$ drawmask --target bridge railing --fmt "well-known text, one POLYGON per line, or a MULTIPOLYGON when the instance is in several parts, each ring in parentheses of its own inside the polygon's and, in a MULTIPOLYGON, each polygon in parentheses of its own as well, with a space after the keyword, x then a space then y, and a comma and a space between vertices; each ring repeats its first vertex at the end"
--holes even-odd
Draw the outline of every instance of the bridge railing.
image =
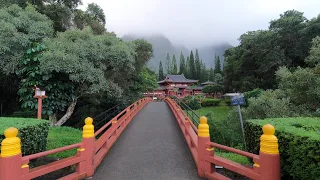
POLYGON ((28 180, 53 172, 69 166, 75 165, 76 169, 75 172, 61 178, 60 180, 80 179, 93 176, 95 170, 116 140, 120 135, 132 119, 143 106, 153 100, 150 98, 144 98, 137 101, 128 107, 101 128, 96 132, 94 132, 93 119, 89 117, 85 119, 85 124, 83 127, 82 142, 75 144, 26 156, 22 156, 21 149, 21 140, 17 137, 18 133, 18 129, 11 127, 4 131, 5 138, 1 143, 0 166, 0 180, 28 180), (56 161, 48 164, 33 168, 29 168, 29 162, 32 160, 49 155, 77 148, 77 153, 73 156, 56 161))
POLYGON ((278 149, 278 141, 274 134, 275 130, 274 127, 269 124, 262 126, 263 134, 260 139, 260 150, 259 155, 254 154, 219 144, 210 141, 209 126, 207 122, 207 118, 203 116, 200 118, 200 122, 197 129, 195 127, 189 117, 184 113, 179 105, 173 100, 169 98, 165 98, 165 99, 175 116, 189 147, 198 170, 198 175, 201 177, 212 180, 225 180, 230 178, 217 173, 215 167, 216 165, 221 166, 229 170, 255 180, 280 180, 280 157, 278 149), (214 149, 216 148, 233 153, 234 153, 253 159, 254 163, 252 167, 248 167, 216 155, 215 156, 214 149))

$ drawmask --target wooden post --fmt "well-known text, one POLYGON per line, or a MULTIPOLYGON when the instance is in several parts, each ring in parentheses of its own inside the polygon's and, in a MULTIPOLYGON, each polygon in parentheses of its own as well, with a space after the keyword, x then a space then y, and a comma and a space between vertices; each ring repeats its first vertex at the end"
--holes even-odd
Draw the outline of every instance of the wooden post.
POLYGON ((268 124, 267 124, 263 126, 262 131, 263 129, 263 134, 260 138, 260 152, 259 154, 260 164, 256 165, 256 166, 260 167, 260 180, 280 180, 280 157, 278 147, 278 140, 276 136, 274 135, 275 131, 275 129, 272 125, 268 124))
POLYGON ((204 178, 205 176, 205 159, 204 159, 206 152, 207 146, 206 148, 207 143, 210 143, 210 140, 209 127, 207 123, 207 119, 205 116, 201 116, 203 117, 200 117, 200 123, 198 126, 198 168, 198 174, 199 176, 204 178))
POLYGON ((38 106, 37 115, 37 119, 41 119, 42 117, 42 97, 38 97, 38 106))
POLYGON ((85 119, 85 124, 83 127, 82 141, 83 145, 83 149, 80 150, 84 150, 83 153, 85 157, 86 165, 86 176, 88 177, 92 177, 94 173, 94 163, 93 158, 94 160, 95 139, 94 132, 93 119, 90 117, 89 117, 85 119))
POLYGON ((19 137, 17 137, 18 133, 18 129, 13 127, 7 128, 4 132, 5 139, 2 141, 1 145, 0 166, 0 180, 20 180, 22 177, 22 169, 28 167, 28 165, 22 166, 22 164, 21 141, 19 137))

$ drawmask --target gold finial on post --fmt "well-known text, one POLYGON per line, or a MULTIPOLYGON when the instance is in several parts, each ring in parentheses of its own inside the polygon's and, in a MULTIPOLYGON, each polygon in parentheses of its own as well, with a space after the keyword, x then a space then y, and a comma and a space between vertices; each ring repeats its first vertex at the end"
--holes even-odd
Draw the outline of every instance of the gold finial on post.
POLYGON ((87 117, 85 120, 85 125, 83 127, 83 133, 82 137, 85 138, 89 138, 94 137, 94 127, 92 123, 93 123, 93 119, 91 117, 87 117))
POLYGON ((275 129, 272 125, 268 124, 267 124, 262 127, 263 133, 263 134, 260 138, 260 151, 266 154, 279 154, 278 145, 278 140, 276 136, 274 135, 275 133, 275 129))
POLYGON ((201 137, 208 137, 210 136, 209 131, 209 125, 207 123, 207 118, 205 116, 201 116, 203 117, 200 117, 200 124, 198 126, 198 136, 201 137))
POLYGON ((20 154, 21 154, 21 141, 19 137, 17 137, 18 133, 18 129, 13 127, 7 128, 4 132, 5 139, 2 141, 1 146, 1 157, 9 157, 14 156, 20 154))

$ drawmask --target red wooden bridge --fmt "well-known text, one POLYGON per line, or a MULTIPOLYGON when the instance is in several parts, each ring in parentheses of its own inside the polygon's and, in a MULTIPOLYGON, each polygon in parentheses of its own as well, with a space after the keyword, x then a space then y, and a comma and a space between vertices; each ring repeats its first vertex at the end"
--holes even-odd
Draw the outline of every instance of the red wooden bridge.
POLYGON ((94 121, 91 117, 86 119, 83 129, 82 142, 68 146, 22 157, 20 140, 17 136, 18 132, 17 128, 10 128, 5 131, 5 138, 2 142, 0 160, 0 180, 29 180, 69 166, 76 165, 75 172, 60 178, 62 180, 90 178, 97 180, 118 180, 135 179, 139 180, 148 179, 164 180, 211 179, 230 179, 217 172, 215 166, 220 166, 249 178, 257 180, 280 180, 280 160, 277 139, 274 135, 274 128, 270 125, 264 125, 259 155, 253 154, 211 142, 210 143, 209 128, 206 117, 201 117, 199 127, 195 126, 184 113, 175 101, 166 97, 164 102, 152 102, 152 98, 144 98, 132 104, 94 133, 94 121), (74 156, 34 168, 29 167, 29 161, 38 158, 77 147, 77 152, 74 156), (221 149, 253 159, 252 167, 245 166, 213 154, 215 148, 221 149))

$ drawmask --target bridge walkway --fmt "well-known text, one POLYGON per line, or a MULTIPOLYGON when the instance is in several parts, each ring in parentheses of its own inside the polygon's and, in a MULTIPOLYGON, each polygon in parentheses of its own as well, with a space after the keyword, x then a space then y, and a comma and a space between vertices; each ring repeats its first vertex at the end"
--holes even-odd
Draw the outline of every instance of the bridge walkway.
POLYGON ((95 180, 176 180, 195 180, 200 179, 197 174, 197 169, 187 144, 174 116, 166 102, 151 102, 144 107, 134 118, 121 135, 112 147, 102 162, 97 169, 92 179, 95 180))

